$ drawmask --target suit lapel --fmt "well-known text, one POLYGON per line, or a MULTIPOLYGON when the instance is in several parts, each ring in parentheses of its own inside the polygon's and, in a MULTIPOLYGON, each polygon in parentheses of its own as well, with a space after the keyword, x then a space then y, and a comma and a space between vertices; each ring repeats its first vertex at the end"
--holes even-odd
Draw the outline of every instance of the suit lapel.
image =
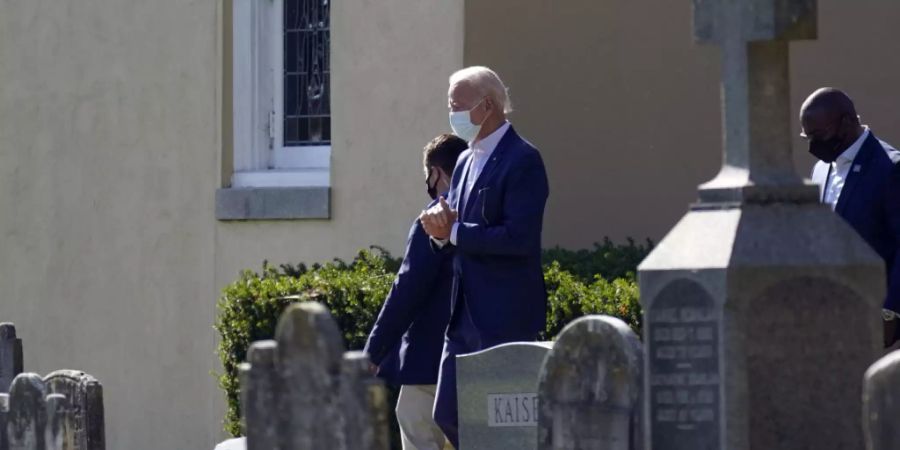
POLYGON ((450 206, 458 211, 462 210, 460 206, 464 207, 467 195, 466 188, 467 182, 474 153, 470 153, 467 160, 463 164, 462 175, 460 180, 456 187, 455 202, 450 206))
POLYGON ((852 195, 867 170, 869 161, 877 149, 876 147, 880 145, 872 132, 860 148, 861 149, 852 163, 843 187, 841 190, 835 210, 839 215, 844 216, 849 203, 852 202, 852 195))
POLYGON ((512 126, 510 126, 494 150, 475 182, 471 191, 467 196, 467 200, 465 204, 464 217, 468 217, 469 211, 468 207, 471 202, 468 201, 468 197, 477 196, 479 191, 486 183, 492 177, 493 173, 502 161, 507 149, 511 143, 517 136, 512 126))

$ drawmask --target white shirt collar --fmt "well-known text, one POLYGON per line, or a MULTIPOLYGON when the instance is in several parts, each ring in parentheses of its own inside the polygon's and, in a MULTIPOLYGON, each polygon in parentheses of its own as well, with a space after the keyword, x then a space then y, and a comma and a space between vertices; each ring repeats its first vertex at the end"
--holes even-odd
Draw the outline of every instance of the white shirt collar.
POLYGON ((482 139, 471 144, 474 153, 478 155, 490 155, 495 149, 504 135, 510 127, 510 122, 504 122, 498 129, 482 139))
POLYGON ((841 164, 851 164, 855 159, 863 144, 870 135, 869 127, 864 125, 864 131, 858 139, 840 155, 835 162, 841 164))

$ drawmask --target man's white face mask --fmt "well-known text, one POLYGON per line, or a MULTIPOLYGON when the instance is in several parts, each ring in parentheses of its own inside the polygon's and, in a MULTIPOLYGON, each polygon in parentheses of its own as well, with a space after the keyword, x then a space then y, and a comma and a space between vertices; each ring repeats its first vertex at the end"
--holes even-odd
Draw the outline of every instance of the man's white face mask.
POLYGON ((478 135, 482 127, 484 121, 480 124, 473 124, 471 120, 471 111, 478 107, 484 100, 484 98, 469 110, 461 111, 451 111, 449 114, 450 125, 454 134, 467 142, 472 142, 478 135))

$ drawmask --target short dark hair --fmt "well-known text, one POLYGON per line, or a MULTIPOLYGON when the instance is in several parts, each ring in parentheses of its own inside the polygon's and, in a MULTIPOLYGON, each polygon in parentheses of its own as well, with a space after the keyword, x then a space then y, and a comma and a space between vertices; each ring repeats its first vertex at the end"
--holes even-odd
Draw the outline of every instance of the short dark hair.
POLYGON ((452 134, 441 134, 430 141, 424 148, 424 163, 426 167, 434 166, 440 168, 446 173, 452 175, 454 169, 459 155, 469 147, 466 141, 452 134))

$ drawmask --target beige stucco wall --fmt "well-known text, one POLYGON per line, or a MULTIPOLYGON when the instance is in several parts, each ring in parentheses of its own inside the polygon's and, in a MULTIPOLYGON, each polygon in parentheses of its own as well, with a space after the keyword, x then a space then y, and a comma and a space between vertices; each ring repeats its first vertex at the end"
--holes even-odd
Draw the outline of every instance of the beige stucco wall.
MULTIPOLYGON (((627 236, 659 240, 685 212, 688 204, 696 199, 696 186, 714 176, 721 163, 718 48, 696 46, 692 40, 690 1, 665 0, 490 0, 467 0, 465 63, 492 66, 509 85, 517 112, 510 117, 518 130, 542 150, 552 185, 545 223, 545 244, 581 248, 608 235, 619 241, 627 236)), ((894 34, 900 17, 900 2, 888 0, 820 0, 820 40, 792 46, 793 103, 797 109, 805 96, 817 87, 830 84, 846 89, 855 99, 863 119, 883 138, 900 144, 900 58, 900 42, 894 34)), ((795 139, 796 166, 806 176, 813 161, 805 152, 803 141, 795 139)))
POLYGON ((264 259, 274 262, 320 261, 352 256, 358 248, 379 243, 398 253, 402 249, 409 223, 424 201, 420 156, 423 143, 446 128, 446 77, 462 63, 462 0, 396 0, 335 2, 332 11, 333 35, 334 132, 332 220, 224 223, 214 219, 214 192, 228 179, 230 98, 219 89, 229 86, 227 48, 227 3, 174 1, 62 3, 46 0, 4 3, 0 9, 0 321, 15 321, 25 342, 26 369, 42 373, 63 367, 83 369, 97 376, 105 384, 108 449, 210 449, 219 438, 223 402, 209 371, 215 370, 214 304, 220 290, 243 268, 257 268, 264 259))

